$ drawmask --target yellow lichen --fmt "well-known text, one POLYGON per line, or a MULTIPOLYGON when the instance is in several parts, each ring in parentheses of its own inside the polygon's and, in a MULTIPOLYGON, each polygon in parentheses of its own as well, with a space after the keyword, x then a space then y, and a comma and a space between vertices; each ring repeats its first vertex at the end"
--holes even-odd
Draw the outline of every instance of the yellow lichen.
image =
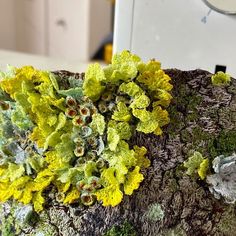
POLYGON ((139 166, 136 166, 135 169, 127 174, 126 180, 124 184, 124 190, 125 194, 130 195, 132 195, 134 190, 138 189, 141 182, 142 182, 144 178, 142 174, 140 172, 139 174, 140 168, 139 166))
POLYGON ((65 204, 69 204, 73 203, 77 200, 79 199, 80 195, 80 193, 77 188, 74 187, 66 196, 63 202, 65 204))
MULTIPOLYGON (((0 89, 14 100, 13 115, 10 119, 13 130, 17 127, 16 132, 10 139, 6 138, 6 143, 18 140, 15 145, 22 144, 17 150, 26 146, 21 155, 16 152, 10 153, 11 157, 7 159, 6 163, 0 166, 0 202, 13 198, 24 204, 33 204, 36 211, 41 211, 46 200, 44 194, 49 186, 56 186, 58 199, 65 204, 71 204, 77 201, 87 205, 93 204, 96 195, 98 201, 102 201, 104 206, 115 206, 121 202, 124 194, 131 195, 139 186, 144 177, 140 172, 141 168, 147 168, 151 163, 145 156, 147 151, 145 147, 130 147, 127 141, 131 138, 135 130, 145 133, 163 134, 162 127, 169 122, 168 112, 165 110, 172 98, 170 91, 172 87, 169 76, 161 69, 160 63, 152 60, 146 64, 137 56, 126 51, 113 56, 112 64, 103 69, 99 64, 90 65, 86 73, 84 81, 70 77, 66 80, 48 72, 37 70, 30 66, 14 69, 11 74, 7 74, 0 81, 0 89), (20 156, 18 161, 14 160, 15 156, 20 156), (19 127, 21 134, 17 134, 19 127)), ((204 175, 204 166, 202 165, 201 174, 204 175)))

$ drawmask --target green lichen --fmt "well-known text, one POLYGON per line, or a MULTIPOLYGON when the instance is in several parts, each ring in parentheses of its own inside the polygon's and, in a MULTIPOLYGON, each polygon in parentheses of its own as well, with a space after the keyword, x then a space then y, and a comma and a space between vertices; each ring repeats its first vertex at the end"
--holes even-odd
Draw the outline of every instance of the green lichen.
POLYGON ((22 228, 23 228, 27 225, 33 226, 38 222, 39 218, 38 214, 34 211, 32 206, 30 205, 17 205, 14 212, 14 217, 16 221, 17 224, 22 228))
POLYGON ((229 85, 229 84, 231 80, 231 79, 230 75, 227 74, 221 71, 218 72, 214 75, 212 75, 211 80, 213 85, 218 86, 220 86, 229 85))
POLYGON ((209 168, 209 161, 208 159, 203 157, 201 153, 197 152, 194 152, 192 156, 189 157, 187 161, 184 162, 184 167, 188 168, 187 169, 186 173, 189 175, 193 175, 197 173, 198 175, 202 180, 206 178, 206 175, 209 168))
POLYGON ((104 234, 102 235, 105 236, 135 236, 137 235, 136 231, 132 225, 127 221, 126 220, 123 224, 114 226, 110 229, 104 234))

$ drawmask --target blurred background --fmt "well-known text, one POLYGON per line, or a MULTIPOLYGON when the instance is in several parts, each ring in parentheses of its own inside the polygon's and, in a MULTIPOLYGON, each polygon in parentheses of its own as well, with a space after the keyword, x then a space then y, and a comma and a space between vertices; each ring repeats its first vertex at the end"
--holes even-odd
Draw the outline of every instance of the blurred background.
POLYGON ((236 78, 236 0, 139 0, 117 0, 115 17, 114 52, 119 52, 125 48, 138 55, 144 60, 155 58, 161 62, 163 68, 175 68, 185 70, 203 69, 214 73, 218 71, 225 71, 236 78))
POLYGON ((180 0, 176 1, 170 0, 4 0, 0 0, 0 70, 4 69, 7 63, 16 66, 30 64, 40 69, 54 70, 63 69, 74 71, 85 71, 88 64, 94 61, 98 61, 102 64, 109 63, 114 52, 119 52, 125 49, 137 54, 144 60, 155 58, 162 62, 163 68, 175 68, 186 70, 201 68, 213 73, 219 70, 227 72, 236 78, 236 0, 180 0))
POLYGON ((110 0, 21 0, 0 0, 0 50, 4 50, 5 54, 7 50, 24 53, 45 56, 59 59, 64 61, 86 63, 92 60, 109 61, 111 56, 114 12, 114 1, 110 0))

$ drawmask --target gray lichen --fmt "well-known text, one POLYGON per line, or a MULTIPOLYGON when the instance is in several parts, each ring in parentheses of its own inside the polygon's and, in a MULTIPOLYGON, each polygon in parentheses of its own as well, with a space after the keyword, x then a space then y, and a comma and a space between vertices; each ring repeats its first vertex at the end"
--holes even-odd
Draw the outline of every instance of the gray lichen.
POLYGON ((222 155, 215 158, 213 162, 213 168, 215 172, 216 173, 212 175, 207 177, 207 182, 211 185, 210 190, 218 200, 220 197, 224 197, 227 203, 235 203, 236 199, 236 154, 232 154, 231 156, 226 157, 222 155))
POLYGON ((164 213, 164 212, 160 204, 156 203, 152 203, 154 204, 149 205, 148 209, 143 216, 145 222, 145 218, 147 220, 153 221, 155 222, 163 219, 165 214, 164 213))
POLYGON ((15 210, 14 215, 16 220, 22 225, 27 224, 25 223, 29 223, 29 221, 30 221, 33 214, 33 207, 30 205, 26 205, 24 206, 20 206, 15 210))

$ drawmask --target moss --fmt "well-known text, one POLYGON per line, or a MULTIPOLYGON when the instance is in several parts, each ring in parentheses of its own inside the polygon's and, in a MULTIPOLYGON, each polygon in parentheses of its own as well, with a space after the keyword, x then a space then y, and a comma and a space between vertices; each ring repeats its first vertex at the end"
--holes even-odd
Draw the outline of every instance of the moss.
POLYGON ((177 106, 179 106, 178 105, 183 107, 187 110, 189 111, 196 110, 196 107, 201 104, 202 100, 201 94, 200 96, 197 92, 186 93, 186 85, 184 85, 177 91, 179 92, 177 97, 175 97, 176 102, 177 106))
POLYGON ((135 236, 137 235, 136 231, 132 225, 127 221, 124 222, 124 223, 118 226, 114 226, 106 232, 103 236, 135 236))
POLYGON ((236 131, 222 131, 217 139, 215 139, 215 143, 214 143, 216 151, 217 151, 217 155, 231 155, 234 151, 235 153, 236 147, 236 131))
POLYGON ((174 192, 178 190, 178 185, 177 181, 174 176, 174 173, 173 172, 168 170, 168 171, 165 172, 163 177, 163 181, 167 187, 169 191, 170 192, 174 192))
POLYGON ((187 146, 186 155, 188 156, 192 155, 194 151, 196 151, 200 152, 204 155, 208 157, 209 155, 208 146, 212 144, 213 140, 214 137, 208 133, 204 131, 203 131, 201 127, 195 127, 190 131, 186 129, 182 130, 180 134, 181 134, 181 138, 183 142, 185 142, 187 146), (191 143, 190 141, 191 139, 191 143))
POLYGON ((183 121, 183 115, 182 113, 177 111, 177 107, 173 105, 168 108, 168 112, 170 117, 170 122, 168 126, 168 130, 167 131, 168 135, 173 136, 175 136, 177 130, 181 130, 184 126, 184 122, 180 122, 183 121))
MULTIPOLYGON (((175 179, 179 179, 184 177, 182 176, 186 173, 186 169, 183 164, 179 165, 175 168, 175 179)), ((176 183, 177 187, 178 187, 177 181, 176 183)))
POLYGON ((188 122, 192 122, 196 120, 196 118, 197 120, 199 116, 197 112, 191 112, 193 113, 189 113, 186 118, 187 123, 188 122))
POLYGON ((231 155, 236 149, 236 131, 230 130, 232 131, 221 131, 219 135, 215 136, 204 131, 199 127, 196 127, 196 128, 192 130, 193 133, 192 137, 189 132, 185 130, 180 133, 183 134, 183 140, 192 140, 192 144, 191 146, 193 149, 197 147, 199 152, 203 152, 203 155, 207 155, 210 159, 212 159, 219 155, 231 155), (204 147, 199 144, 204 143, 201 141, 205 141, 204 147))
MULTIPOLYGON (((203 151, 203 155, 207 155, 212 159, 219 155, 231 155, 236 149, 236 131, 221 131, 219 135, 215 136, 204 131, 199 127, 197 127, 197 128, 193 130, 193 137, 191 137, 192 141, 192 147, 198 147, 198 151, 203 151), (200 144, 203 141, 205 141, 205 147, 201 147, 200 144)), ((184 133, 186 137, 186 139, 189 138, 187 131, 184 131, 187 133, 184 133)))
POLYGON ((201 104, 202 100, 202 97, 196 93, 189 97, 187 97, 188 101, 188 110, 196 110, 196 107, 201 104))
POLYGON ((188 145, 189 150, 188 155, 191 155, 193 150, 196 150, 200 152, 204 155, 212 159, 219 155, 229 155, 233 153, 236 149, 236 131, 222 131, 218 136, 213 134, 211 134, 205 131, 200 127, 195 127, 190 131, 186 130, 186 129, 181 131, 181 137, 184 142, 188 142, 189 147, 188 145), (191 143, 189 143, 189 140, 191 140, 191 143))
MULTIPOLYGON (((188 143, 189 155, 193 150, 196 150, 203 153, 203 155, 208 155, 212 159, 218 155, 229 155, 236 150, 236 131, 228 131, 227 133, 223 131, 217 136, 204 131, 201 127, 195 127, 191 131, 184 129, 181 131, 181 135, 182 141, 188 143), (189 141, 190 140, 193 142, 189 143, 189 141)), ((198 93, 187 96, 185 86, 184 85, 182 90, 180 86, 178 96, 176 99, 176 103, 168 109, 170 116, 171 121, 168 130, 169 135, 176 134, 176 132, 180 127, 183 122, 180 121, 184 119, 185 122, 191 122, 196 121, 199 117, 198 113, 197 108, 202 102, 202 97, 196 94, 198 93), (187 115, 184 111, 188 111, 187 115), (184 117, 180 117, 183 113, 184 117)), ((212 111, 209 115, 214 118, 217 116, 216 112, 212 111)))
POLYGON ((176 180, 174 179, 172 179, 168 181, 168 186, 171 191, 174 192, 178 190, 178 184, 176 180))
POLYGON ((185 129, 181 131, 181 137, 184 142, 188 142, 188 140, 191 140, 191 136, 192 136, 190 132, 187 130, 185 129))
MULTIPOLYGON (((191 155, 193 151, 196 150, 200 152, 204 155, 212 159, 221 154, 228 155, 233 153, 236 149, 236 131, 230 131, 226 133, 222 131, 219 135, 211 134, 205 131, 199 126, 194 128, 190 131, 186 129, 181 129, 181 137, 182 141, 188 143, 188 147, 187 155, 191 155), (191 143, 189 142, 191 139, 191 143)), ((174 104, 167 109, 170 115, 170 124, 168 128, 168 135, 176 135, 176 132, 184 126, 184 122, 193 122, 198 120, 199 116, 198 112, 197 107, 201 105, 202 98, 198 93, 190 94, 186 94, 186 85, 184 85, 178 89, 179 93, 177 98, 176 96, 176 104, 174 104), (188 113, 184 112, 188 111, 188 113)), ((209 111, 209 117, 216 119, 217 113, 213 108, 212 111, 209 111)))
MULTIPOLYGON (((175 135, 177 131, 181 129, 185 126, 185 122, 192 122, 198 119, 199 115, 196 107, 200 105, 202 101, 202 97, 196 94, 188 95, 186 95, 186 89, 184 85, 182 90, 181 88, 180 90, 180 94, 178 94, 178 97, 173 98, 176 100, 176 104, 172 104, 168 109, 169 117, 170 115, 170 123, 168 127, 168 134, 171 136, 175 135), (185 112, 188 111, 188 113, 185 112)), ((186 135, 186 139, 189 140, 187 136, 186 135)))
POLYGON ((236 95, 236 88, 234 83, 231 83, 231 84, 227 89, 229 93, 236 95))

